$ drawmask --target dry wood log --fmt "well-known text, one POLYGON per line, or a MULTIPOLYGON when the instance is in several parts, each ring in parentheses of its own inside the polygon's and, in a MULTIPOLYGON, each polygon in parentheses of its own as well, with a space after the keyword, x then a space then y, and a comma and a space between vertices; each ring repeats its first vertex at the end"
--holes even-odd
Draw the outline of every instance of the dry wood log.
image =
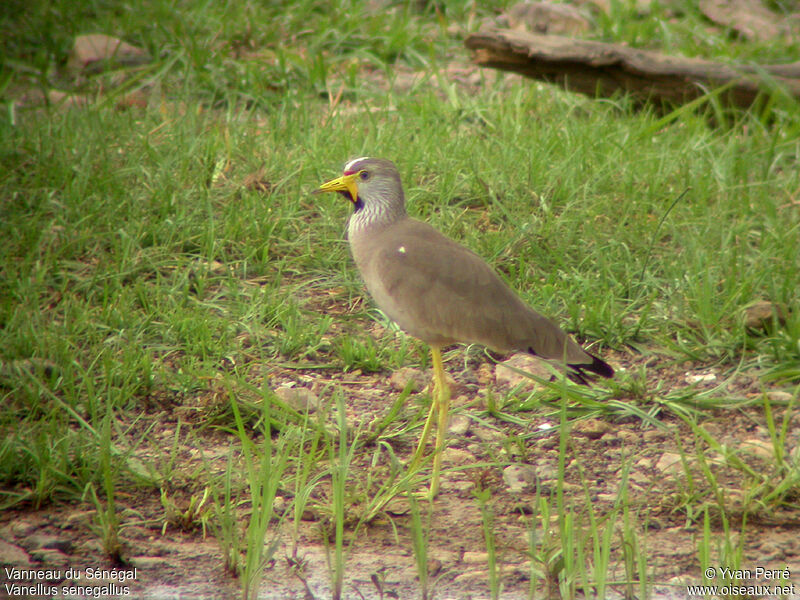
POLYGON ((730 104, 742 108, 749 107, 770 78, 783 86, 794 98, 800 98, 800 62, 781 65, 729 65, 701 59, 672 56, 618 45, 551 35, 539 35, 516 30, 490 29, 469 35, 465 41, 466 47, 474 51, 473 61, 478 65, 516 72, 531 77, 558 84, 569 90, 593 96, 609 96, 619 92, 630 93, 637 101, 676 105, 687 102, 725 84, 731 86, 720 98, 730 104))

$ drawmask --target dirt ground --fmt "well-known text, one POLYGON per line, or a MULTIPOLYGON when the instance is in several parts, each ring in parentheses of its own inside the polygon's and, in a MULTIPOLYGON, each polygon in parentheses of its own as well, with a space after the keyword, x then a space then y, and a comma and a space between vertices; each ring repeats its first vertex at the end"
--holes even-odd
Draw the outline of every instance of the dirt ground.
MULTIPOLYGON (((488 554, 475 489, 490 489, 502 598, 528 598, 531 573, 529 531, 536 495, 529 473, 539 480, 539 494, 553 494, 558 462, 558 425, 536 410, 516 414, 531 420, 523 426, 491 418, 480 403, 496 365, 482 354, 465 361, 454 356, 446 366, 455 383, 452 412, 469 418, 467 432, 451 436, 445 456, 442 489, 433 506, 428 549, 432 591, 435 598, 489 598, 488 554), (502 450, 500 440, 510 434, 524 441, 502 450), (512 466, 523 472, 516 482, 512 466), (497 465, 469 468, 478 463, 497 465)), ((565 505, 574 508, 576 530, 589 531, 587 492, 599 521, 611 511, 619 492, 623 463, 630 466, 627 491, 632 522, 656 597, 686 597, 686 584, 702 584, 698 544, 702 539, 702 504, 710 506, 713 547, 725 538, 714 500, 705 493, 709 486, 692 464, 694 490, 680 461, 675 432, 691 462, 697 441, 689 426, 666 411, 659 418, 667 427, 666 431, 643 425, 639 419, 589 419, 572 424, 564 490, 565 505)), ((135 598, 231 598, 239 595, 235 580, 224 568, 220 545, 196 526, 183 530, 171 523, 162 534, 165 510, 155 490, 118 490, 117 506, 122 522, 121 535, 128 569, 136 567, 136 578, 125 583, 135 598)), ((115 568, 104 557, 99 537, 91 532, 95 511, 86 504, 47 506, 39 510, 9 510, 0 515, 0 563, 27 569, 55 569, 63 580, 66 569, 115 568)), ((354 537, 346 530, 345 598, 416 598, 421 596, 410 538, 411 518, 406 500, 399 498, 354 537)), ((738 539, 748 483, 740 471, 723 466, 705 449, 730 515, 733 544, 741 543, 741 568, 790 569, 789 583, 800 589, 800 512, 790 509, 798 494, 782 507, 748 505, 746 535, 738 539)), ((276 534, 282 540, 261 586, 261 598, 328 598, 331 581, 323 535, 326 520, 313 501, 328 502, 321 484, 300 525, 297 551, 293 557, 289 519, 276 534)), ((270 369, 271 381, 317 389, 336 381, 347 389, 348 420, 367 422, 386 413, 397 393, 387 373, 368 374, 270 369)), ((761 404, 749 407, 707 411, 701 425, 722 445, 732 449, 759 473, 771 468, 769 436, 761 404)), ((183 507, 208 477, 224 471, 231 437, 209 427, 195 437, 201 448, 188 443, 178 450, 179 469, 169 487, 172 501, 183 507)), ((154 426, 140 456, 163 457, 171 445, 178 421, 202 420, 216 400, 214 395, 180 400, 156 397, 145 405, 136 429, 154 426)), ((647 372, 661 381, 688 387, 686 367, 651 365, 647 372)), ((764 391, 755 377, 744 374, 728 384, 728 392, 744 398, 757 396, 764 391)), ((621 531, 614 531, 608 581, 624 581, 621 531)), ((617 368, 636 368, 636 358, 608 351, 603 354, 617 368)), ((791 422, 787 438, 787 451, 796 455, 800 442, 800 424, 791 422)), ((725 374, 704 368, 699 386, 716 385, 725 374)), ((421 390, 408 397, 408 412, 420 410, 428 392, 421 390)), ((367 448, 356 456, 353 472, 366 468, 373 452, 367 448)), ((415 448, 411 440, 394 448, 400 457, 408 459, 415 448)), ((290 493, 282 489, 276 509, 289 506, 290 493)), ((4 568, 2 584, 20 583, 4 568)), ((610 597, 624 597, 625 586, 614 586, 610 597)), ((775 418, 779 423, 784 409, 775 407, 775 418)), ((623 519, 618 514, 613 525, 619 530, 623 519)), ((717 562, 712 550, 711 565, 728 566, 717 562)), ((545 593, 542 580, 536 594, 545 593)))

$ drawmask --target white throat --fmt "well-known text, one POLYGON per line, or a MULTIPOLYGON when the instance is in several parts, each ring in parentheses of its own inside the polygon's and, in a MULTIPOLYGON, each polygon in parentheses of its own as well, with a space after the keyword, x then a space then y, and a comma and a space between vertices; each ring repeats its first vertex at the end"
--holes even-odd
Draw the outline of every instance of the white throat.
POLYGON ((390 221, 387 217, 387 212, 382 210, 381 207, 373 203, 365 205, 361 210, 352 213, 348 222, 348 238, 351 240, 366 230, 375 226, 388 225, 390 221))

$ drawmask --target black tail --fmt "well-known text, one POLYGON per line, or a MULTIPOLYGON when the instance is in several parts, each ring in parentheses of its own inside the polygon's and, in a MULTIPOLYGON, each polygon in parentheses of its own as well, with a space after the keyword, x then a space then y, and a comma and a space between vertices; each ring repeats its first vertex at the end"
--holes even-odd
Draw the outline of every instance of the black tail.
POLYGON ((568 375, 572 380, 583 385, 587 385, 598 376, 611 379, 614 375, 614 369, 607 363, 598 357, 587 353, 594 361, 590 364, 568 364, 570 371, 568 375))

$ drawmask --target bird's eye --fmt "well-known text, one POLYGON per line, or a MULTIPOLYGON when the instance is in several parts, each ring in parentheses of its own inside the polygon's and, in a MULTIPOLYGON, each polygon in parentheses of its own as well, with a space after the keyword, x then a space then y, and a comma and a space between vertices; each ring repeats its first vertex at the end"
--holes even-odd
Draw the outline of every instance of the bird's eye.
POLYGON ((366 170, 362 170, 359 174, 361 180, 365 181, 369 179, 370 175, 369 174, 366 170))

